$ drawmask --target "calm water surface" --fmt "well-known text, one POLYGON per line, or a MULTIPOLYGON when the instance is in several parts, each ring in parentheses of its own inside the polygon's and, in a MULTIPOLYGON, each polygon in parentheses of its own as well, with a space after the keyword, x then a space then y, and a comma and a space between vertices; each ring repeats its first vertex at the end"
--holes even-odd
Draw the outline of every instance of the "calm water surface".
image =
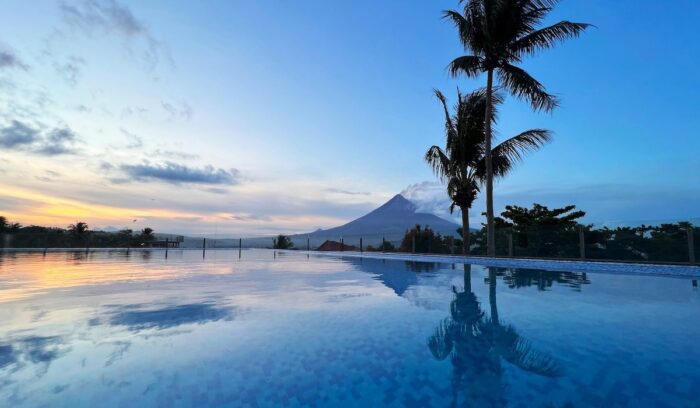
POLYGON ((321 257, 250 249, 239 261, 237 251, 209 251, 205 259, 196 251, 149 252, 48 253, 0 254, 0 406, 16 407, 251 406, 406 406, 427 407, 468 406, 554 407, 605 406, 698 407, 700 399, 700 293, 688 279, 642 276, 571 273, 367 259, 321 257))

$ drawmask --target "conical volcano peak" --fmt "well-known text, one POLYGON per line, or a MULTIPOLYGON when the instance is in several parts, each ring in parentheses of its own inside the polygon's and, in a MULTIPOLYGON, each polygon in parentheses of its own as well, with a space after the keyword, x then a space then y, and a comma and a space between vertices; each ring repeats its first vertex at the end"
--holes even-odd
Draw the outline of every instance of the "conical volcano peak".
POLYGON ((400 213, 409 213, 411 214, 416 212, 416 205, 407 199, 401 194, 397 194, 392 198, 380 207, 373 211, 373 213, 382 212, 390 212, 395 214, 400 213))

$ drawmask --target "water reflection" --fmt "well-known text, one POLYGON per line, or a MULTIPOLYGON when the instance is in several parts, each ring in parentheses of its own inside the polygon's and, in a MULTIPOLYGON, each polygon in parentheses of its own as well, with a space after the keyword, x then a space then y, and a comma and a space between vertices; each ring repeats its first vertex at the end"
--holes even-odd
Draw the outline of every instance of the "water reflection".
POLYGON ((28 364, 35 365, 39 368, 38 373, 41 374, 46 372, 50 363, 63 355, 68 351, 61 336, 37 336, 31 335, 24 337, 12 340, 5 344, 0 344, 0 369, 9 369, 12 371, 16 371, 28 364))
POLYGON ((222 306, 210 302, 172 305, 154 309, 148 305, 140 304, 113 306, 107 321, 112 326, 127 326, 129 330, 137 331, 145 329, 155 329, 160 330, 187 324, 202 324, 222 320, 231 321, 234 316, 234 307, 222 306))
POLYGON ((535 350, 526 339, 521 337, 513 326, 502 323, 499 317, 496 298, 496 271, 489 267, 489 293, 490 315, 486 315, 471 287, 471 265, 464 265, 464 288, 460 292, 456 287, 452 288, 454 298, 450 304, 450 316, 442 321, 428 341, 428 346, 433 356, 439 360, 445 360, 449 358, 452 365, 452 406, 507 406, 505 387, 502 379, 504 370, 501 364, 502 359, 526 372, 545 377, 557 377, 563 375, 563 369, 557 360, 545 353, 535 350))
MULTIPOLYGON (((525 287, 536 286, 539 291, 545 291, 553 286, 554 283, 569 287, 576 291, 581 291, 583 285, 587 285, 591 283, 586 273, 566 272, 553 271, 534 269, 500 268, 492 268, 495 272, 495 276, 500 277, 507 284, 509 288, 521 288, 525 287)), ((488 277, 485 283, 489 283, 488 277)))

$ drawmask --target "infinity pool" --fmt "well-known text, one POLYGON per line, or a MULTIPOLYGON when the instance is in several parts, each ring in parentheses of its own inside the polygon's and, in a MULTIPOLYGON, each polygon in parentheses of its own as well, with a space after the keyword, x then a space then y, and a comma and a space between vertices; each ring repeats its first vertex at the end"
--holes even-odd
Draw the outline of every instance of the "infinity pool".
POLYGON ((0 406, 15 407, 55 406, 61 407, 208 406, 255 407, 299 406, 424 407, 469 406, 556 407, 698 407, 700 399, 700 293, 689 278, 492 268, 473 265, 316 256, 301 253, 248 250, 239 259, 237 251, 183 251, 158 252, 26 253, 0 253, 0 406))

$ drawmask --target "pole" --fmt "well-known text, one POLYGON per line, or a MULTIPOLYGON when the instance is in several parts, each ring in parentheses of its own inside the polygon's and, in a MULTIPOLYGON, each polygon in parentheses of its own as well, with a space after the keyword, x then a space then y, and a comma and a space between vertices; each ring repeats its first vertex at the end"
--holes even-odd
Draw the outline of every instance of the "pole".
POLYGON ((203 238, 203 258, 205 257, 206 249, 206 238, 203 238))
POLYGON ((385 239, 386 238, 382 237, 382 252, 385 252, 386 251, 385 247, 386 249, 385 239))
POLYGON ((239 238, 239 249, 238 256, 240 260, 241 258, 242 242, 242 238, 239 238))
POLYGON ((310 240, 308 236, 307 237, 307 251, 310 251, 310 240))
POLYGON ((687 230, 687 234, 689 251, 689 263, 691 264, 695 264, 696 262, 694 243, 694 229, 691 225, 687 230))
POLYGON ((509 257, 513 257, 514 252, 513 239, 513 231, 511 230, 508 234, 508 253, 509 257))
POLYGON ((360 252, 363 253, 363 240, 361 236, 360 239, 360 252))
POLYGON ((580 256, 581 260, 586 258, 585 247, 585 240, 584 231, 583 227, 579 227, 579 238, 580 256))
POLYGON ((344 240, 342 237, 340 241, 341 245, 341 252, 344 251, 344 240))
POLYGON ((165 252, 165 257, 167 260, 168 256, 169 240, 169 238, 166 237, 165 244, 166 249, 165 252))

